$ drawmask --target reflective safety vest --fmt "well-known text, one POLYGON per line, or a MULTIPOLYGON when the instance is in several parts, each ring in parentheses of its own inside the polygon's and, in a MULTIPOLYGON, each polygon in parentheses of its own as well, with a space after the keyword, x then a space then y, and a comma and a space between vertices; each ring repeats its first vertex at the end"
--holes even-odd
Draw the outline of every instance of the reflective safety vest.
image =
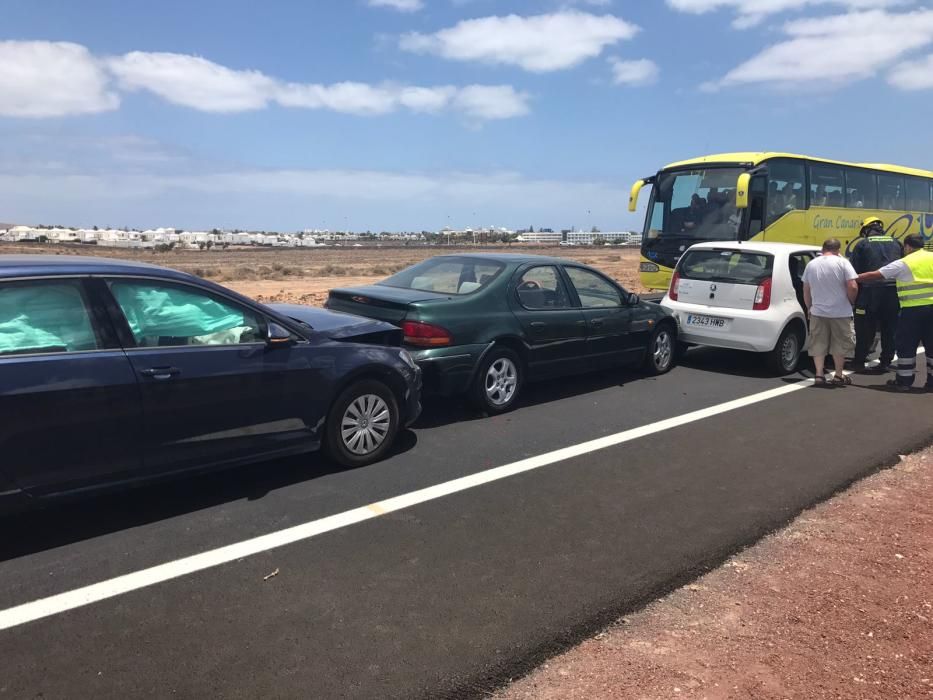
POLYGON ((897 281, 897 290, 901 308, 906 308, 933 305, 933 251, 919 250, 902 259, 911 271, 913 276, 913 281, 897 281))

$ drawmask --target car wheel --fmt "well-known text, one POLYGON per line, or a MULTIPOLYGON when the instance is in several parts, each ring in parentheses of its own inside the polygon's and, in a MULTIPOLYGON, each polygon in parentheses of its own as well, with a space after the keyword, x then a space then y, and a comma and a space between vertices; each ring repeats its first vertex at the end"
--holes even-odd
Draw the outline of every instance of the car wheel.
POLYGON ((649 341, 645 357, 643 369, 647 373, 653 375, 660 375, 669 371, 675 364, 677 348, 678 347, 676 337, 669 324, 663 323, 656 328, 649 341))
POLYGON ((521 360, 515 352, 505 347, 497 347, 488 352, 479 367, 471 391, 471 398, 476 407, 490 414, 498 414, 508 411, 513 407, 521 389, 524 377, 521 360))
POLYGON ((397 401, 391 390, 384 384, 376 380, 362 380, 351 385, 341 393, 332 405, 326 424, 325 446, 327 454, 336 462, 347 467, 362 466, 380 460, 391 447, 399 427, 399 411, 397 401))
POLYGON ((776 344, 774 349, 768 353, 768 365, 773 372, 781 376, 791 373, 798 367, 803 345, 803 341, 800 331, 793 325, 788 327, 783 331, 776 344))

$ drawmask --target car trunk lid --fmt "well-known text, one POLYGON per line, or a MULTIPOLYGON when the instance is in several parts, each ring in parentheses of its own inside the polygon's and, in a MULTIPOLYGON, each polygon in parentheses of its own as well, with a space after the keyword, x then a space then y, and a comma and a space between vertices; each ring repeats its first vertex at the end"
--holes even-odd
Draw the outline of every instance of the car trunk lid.
POLYGON ((331 291, 325 304, 326 308, 399 324, 411 310, 414 303, 450 298, 448 294, 379 285, 370 285, 360 287, 336 289, 331 291))

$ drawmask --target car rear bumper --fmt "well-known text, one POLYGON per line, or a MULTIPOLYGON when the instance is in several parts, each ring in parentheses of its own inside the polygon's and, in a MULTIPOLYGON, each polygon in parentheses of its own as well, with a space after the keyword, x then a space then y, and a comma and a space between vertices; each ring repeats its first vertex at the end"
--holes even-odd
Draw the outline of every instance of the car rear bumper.
POLYGON ((424 390, 426 394, 452 395, 464 393, 468 390, 479 361, 489 346, 485 344, 478 344, 410 351, 412 356, 422 370, 423 376, 424 390))
POLYGON ((771 351, 775 346, 780 335, 788 320, 772 310, 764 311, 751 311, 675 302, 665 299, 663 305, 671 311, 678 322, 679 332, 679 340, 690 344, 759 352, 771 351), (701 328, 687 325, 687 317, 691 314, 696 314, 729 319, 729 329, 701 328))

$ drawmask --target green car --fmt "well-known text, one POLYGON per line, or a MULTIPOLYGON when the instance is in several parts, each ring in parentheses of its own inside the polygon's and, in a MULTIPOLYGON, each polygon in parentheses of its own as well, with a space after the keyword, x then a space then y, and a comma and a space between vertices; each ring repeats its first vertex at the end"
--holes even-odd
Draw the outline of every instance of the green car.
POLYGON ((664 374, 674 365, 677 343, 677 323, 662 306, 641 300, 595 269, 573 261, 550 257, 515 254, 438 255, 408 268, 375 285, 331 290, 325 307, 396 324, 404 330, 404 342, 423 372, 426 391, 445 395, 467 394, 479 408, 489 413, 501 413, 512 408, 526 382, 624 365, 640 365, 649 374, 664 374))

